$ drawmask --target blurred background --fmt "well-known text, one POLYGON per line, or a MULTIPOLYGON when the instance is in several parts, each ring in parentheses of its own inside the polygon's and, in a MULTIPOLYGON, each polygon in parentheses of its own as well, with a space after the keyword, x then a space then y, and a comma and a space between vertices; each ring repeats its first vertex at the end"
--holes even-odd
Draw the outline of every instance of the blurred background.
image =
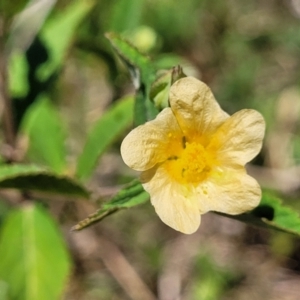
MULTIPOLYGON (((2 158, 47 165, 47 159, 28 144, 32 119, 30 111, 41 97, 46 97, 59 116, 65 130, 56 133, 64 138, 66 159, 63 163, 58 156, 52 167, 59 173, 74 174, 76 160, 81 152, 90 129, 118 99, 135 92, 127 69, 116 56, 104 34, 113 31, 121 34, 152 59, 160 69, 167 69, 180 64, 187 75, 195 76, 209 85, 223 109, 231 114, 243 108, 254 108, 264 115, 267 125, 266 137, 262 152, 249 167, 249 172, 267 189, 274 191, 299 213, 300 160, 300 0, 239 0, 217 1, 200 0, 178 1, 165 0, 57 1, 25 1, 5 2, 2 8, 2 35, 7 37, 5 46, 0 45, 2 58, 10 52, 9 84, 15 127, 21 129, 14 138, 16 144, 13 154, 3 141, 9 139, 9 128, 2 124, 2 158), (49 67, 40 67, 52 57, 49 67), (58 26, 48 34, 47 28, 58 26)), ((188 300, 243 299, 297 300, 300 294, 300 238, 286 233, 253 227, 212 213, 206 214, 197 233, 187 236, 176 232, 162 223, 149 203, 116 213, 96 225, 78 232, 70 232, 70 228, 98 208, 101 202, 111 198, 124 184, 137 176, 122 161, 119 151, 121 140, 132 127, 128 127, 101 157, 93 174, 86 180, 86 184, 93 193, 93 202, 56 198, 46 204, 64 234, 72 264, 71 274, 61 299, 72 300, 124 299, 143 300, 151 299, 170 300, 181 299, 188 300)), ((11 192, 2 192, 1 217, 17 203, 11 192)), ((42 132, 52 140, 57 138, 55 132, 42 132)), ((2 103, 0 109, 3 116, 7 115, 2 103)))

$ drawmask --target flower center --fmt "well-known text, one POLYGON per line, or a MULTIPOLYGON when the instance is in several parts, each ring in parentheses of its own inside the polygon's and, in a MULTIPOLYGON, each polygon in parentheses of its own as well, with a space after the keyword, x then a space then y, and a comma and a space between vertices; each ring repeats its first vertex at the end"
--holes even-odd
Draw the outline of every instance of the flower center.
POLYGON ((165 167, 170 176, 180 183, 198 183, 205 179, 207 175, 210 170, 210 160, 207 152, 203 146, 199 143, 193 142, 186 142, 184 137, 183 140, 183 148, 178 155, 171 155, 165 163, 165 167))

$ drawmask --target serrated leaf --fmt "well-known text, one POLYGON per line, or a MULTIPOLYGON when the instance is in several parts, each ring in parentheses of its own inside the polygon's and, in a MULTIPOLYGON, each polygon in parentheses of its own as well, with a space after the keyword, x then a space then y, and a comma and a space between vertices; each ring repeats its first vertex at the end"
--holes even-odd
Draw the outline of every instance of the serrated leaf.
MULTIPOLYGON (((128 67, 130 71, 134 73, 140 72, 140 81, 144 83, 151 81, 155 78, 155 70, 151 61, 147 56, 139 52, 137 48, 133 46, 130 42, 115 33, 108 33, 104 36, 108 39, 115 50, 120 57, 128 67)), ((140 88, 135 84, 136 89, 140 88)))
POLYGON ((34 205, 27 205, 11 213, 7 218, 4 224, 0 237, 0 278, 8 284, 9 299, 22 300, 48 300, 60 299, 70 271, 70 259, 65 244, 59 231, 54 221, 48 213, 43 209, 34 205))
MULTIPOLYGON (((300 217, 298 213, 291 208, 283 205, 280 199, 269 193, 264 193, 260 205, 251 212, 238 215, 230 215, 216 212, 217 214, 246 223, 265 228, 278 230, 300 236, 300 217)), ((73 230, 80 230, 100 221, 107 216, 116 212, 122 209, 135 206, 145 202, 149 199, 149 194, 145 192, 140 182, 134 180, 131 184, 119 192, 116 196, 106 203, 96 212, 73 227, 73 230)))
POLYGON ((41 31, 40 35, 42 40, 45 44, 49 52, 50 57, 48 61, 38 70, 39 79, 43 81, 47 79, 62 66, 65 57, 69 46, 76 31, 76 29, 85 16, 86 16, 93 6, 95 2, 90 0, 77 0, 69 3, 69 5, 63 10, 58 12, 49 19, 44 26, 41 31))
POLYGON ((66 176, 60 176, 52 173, 48 171, 43 168, 33 165, 5 165, 0 167, 0 188, 11 188, 30 191, 30 190, 43 192, 48 193, 53 193, 66 195, 83 197, 87 198, 89 195, 88 191, 79 183, 73 179, 66 176))
POLYGON ((29 138, 29 148, 27 153, 31 161, 43 164, 49 167, 54 171, 61 174, 66 168, 66 151, 65 146, 66 134, 62 120, 60 117, 58 112, 50 102, 47 96, 43 95, 26 111, 23 122, 21 126, 22 130, 29 138))
POLYGON ((132 96, 128 96, 120 100, 108 110, 106 112, 95 124, 91 130, 89 134, 85 145, 83 151, 80 156, 78 160, 76 172, 77 177, 83 180, 87 179, 92 173, 94 169, 99 158, 111 143, 127 128, 133 123, 133 110, 134 100, 132 96))
POLYGON ((289 207, 283 204, 281 200, 275 196, 270 193, 264 193, 262 200, 259 206, 259 210, 257 209, 253 211, 254 215, 261 217, 262 221, 266 224, 280 230, 300 235, 300 215, 296 211, 289 207), (267 211, 267 215, 261 215, 262 210, 267 211))
POLYGON ((158 113, 154 105, 149 98, 150 89, 151 85, 155 78, 156 71, 150 59, 146 56, 142 54, 129 42, 118 35, 114 33, 107 33, 106 36, 121 59, 127 67, 131 75, 133 83, 137 92, 137 95, 135 103, 135 113, 134 118, 136 126, 144 123, 149 120, 153 119, 158 113))
POLYGON ((234 216, 225 214, 220 214, 231 218, 236 219, 243 222, 252 224, 256 226, 283 231, 283 232, 290 233, 300 236, 300 215, 295 211, 291 208, 283 204, 281 200, 272 194, 268 192, 264 192, 260 205, 252 211, 248 213, 243 214, 234 216))
POLYGON ((122 209, 134 207, 135 206, 144 203, 149 200, 149 195, 143 188, 140 182, 136 180, 134 180, 126 187, 117 193, 115 197, 114 197, 109 201, 102 205, 102 207, 93 214, 88 217, 80 222, 71 229, 76 230, 80 230, 102 220, 107 216, 112 214, 122 209))

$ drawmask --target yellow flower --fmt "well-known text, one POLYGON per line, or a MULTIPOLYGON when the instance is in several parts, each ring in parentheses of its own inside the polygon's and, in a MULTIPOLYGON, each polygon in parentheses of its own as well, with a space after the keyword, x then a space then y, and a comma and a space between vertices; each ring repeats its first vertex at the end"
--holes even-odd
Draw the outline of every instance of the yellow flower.
POLYGON ((141 180, 144 188, 150 195, 152 204, 162 221, 176 230, 189 234, 195 232, 200 224, 200 215, 210 211, 216 211, 228 214, 239 214, 252 209, 260 203, 261 191, 260 187, 255 179, 246 174, 245 164, 254 158, 261 149, 265 128, 265 123, 261 114, 254 110, 244 109, 230 116, 220 108, 211 91, 203 82, 191 77, 186 77, 175 82, 170 91, 170 108, 166 108, 153 120, 132 130, 125 138, 121 146, 121 154, 125 163, 134 170, 141 171, 141 180))

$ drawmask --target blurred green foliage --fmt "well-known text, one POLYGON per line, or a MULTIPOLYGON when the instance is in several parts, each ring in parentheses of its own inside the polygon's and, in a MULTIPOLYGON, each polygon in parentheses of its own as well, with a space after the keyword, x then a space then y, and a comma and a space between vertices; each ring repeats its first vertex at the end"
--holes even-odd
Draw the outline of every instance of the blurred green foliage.
POLYGON ((23 191, 37 191, 50 193, 76 196, 86 198, 89 196, 89 192, 79 183, 74 179, 69 176, 58 175, 41 166, 36 165, 16 164, 11 165, 0 165, 0 188, 12 188, 17 189, 23 191))
POLYGON ((56 109, 52 105, 47 96, 41 95, 27 111, 21 127, 21 129, 28 138, 30 142, 29 148, 27 154, 32 162, 43 164, 51 168, 54 172, 61 173, 66 169, 66 152, 65 145, 66 133, 61 119, 56 109))
MULTIPOLYGON (((156 284, 169 269, 163 265, 173 258, 163 255, 169 243, 178 237, 166 230, 146 205, 127 212, 118 212, 148 201, 148 196, 136 180, 125 187, 118 186, 121 177, 131 180, 137 176, 125 169, 119 158, 119 146, 122 137, 134 123, 138 125, 154 117, 158 110, 166 106, 168 90, 173 79, 168 78, 178 64, 182 65, 184 74, 198 77, 209 85, 223 108, 231 113, 243 108, 254 108, 262 112, 268 125, 266 142, 262 153, 254 162, 261 172, 280 168, 284 170, 297 169, 300 155, 299 136, 299 102, 300 63, 299 10, 294 1, 233 1, 224 2, 196 0, 174 4, 171 0, 152 1, 123 0, 103 1, 67 0, 44 4, 37 13, 44 14, 46 19, 35 23, 34 2, 3 0, 0 7, 0 47, 1 99, 7 100, 2 108, 0 186, 0 299, 59 299, 64 291, 67 299, 109 299, 124 299, 130 295, 130 282, 125 282, 117 275, 128 270, 125 262, 116 272, 105 252, 111 253, 113 262, 122 255, 106 249, 101 234, 112 237, 121 246, 130 261, 140 261, 134 266, 149 285, 148 289, 158 297, 165 286, 157 288, 156 284), (91 258, 87 259, 73 234, 67 233, 72 226, 82 219, 75 229, 80 229, 108 216, 112 216, 101 224, 101 232, 91 228, 81 239, 91 258), (23 31, 13 29, 17 21, 24 25, 23 31), (296 91, 291 99, 283 91, 291 89, 296 91), (63 231, 69 244, 65 245, 58 227, 63 231), (75 266, 70 277, 71 256, 75 266), (98 251, 105 266, 99 266, 98 251), (24 8, 31 11, 24 20, 24 8), (8 135, 13 136, 14 144, 7 140, 8 135), (10 129, 3 115, 12 125, 10 129), (93 242, 98 250, 93 253, 93 242), (112 275, 105 274, 106 267, 112 275), (110 192, 105 194, 105 186, 110 192)), ((244 288, 243 280, 253 274, 245 267, 233 267, 233 260, 221 266, 214 251, 227 245, 219 243, 211 252, 198 246, 189 275, 182 282, 182 290, 188 287, 187 299, 228 299, 244 288)), ((251 213, 236 217, 242 221, 299 235, 299 185, 293 185, 295 173, 285 173, 272 187, 278 190, 264 193, 261 205, 251 213)), ((245 235, 244 240, 224 231, 220 225, 213 234, 231 244, 231 254, 237 252, 247 261, 249 251, 256 251, 255 246, 267 245, 274 253, 269 259, 273 265, 285 256, 299 264, 300 258, 297 254, 299 243, 291 236, 275 234, 268 241, 268 233, 256 229, 254 238, 246 228, 239 236, 245 235)), ((181 248, 182 256, 194 256, 181 248)), ((212 232, 204 228, 204 237, 212 232)))
POLYGON ((57 299, 62 292, 68 275, 70 271, 70 262, 69 255, 63 240, 52 219, 45 211, 37 206, 31 206, 27 205, 9 214, 3 226, 0 238, 0 253, 1 257, 0 266, 0 278, 6 281, 9 286, 8 291, 9 299, 22 299, 26 300, 43 299, 57 299))
POLYGON ((130 126, 133 122, 133 107, 134 101, 133 97, 126 97, 128 98, 121 99, 96 122, 90 132, 85 145, 81 154, 78 161, 76 172, 76 176, 82 180, 86 179, 91 176, 93 172, 97 162, 99 158, 104 152, 109 145, 115 140, 125 128, 130 126))

